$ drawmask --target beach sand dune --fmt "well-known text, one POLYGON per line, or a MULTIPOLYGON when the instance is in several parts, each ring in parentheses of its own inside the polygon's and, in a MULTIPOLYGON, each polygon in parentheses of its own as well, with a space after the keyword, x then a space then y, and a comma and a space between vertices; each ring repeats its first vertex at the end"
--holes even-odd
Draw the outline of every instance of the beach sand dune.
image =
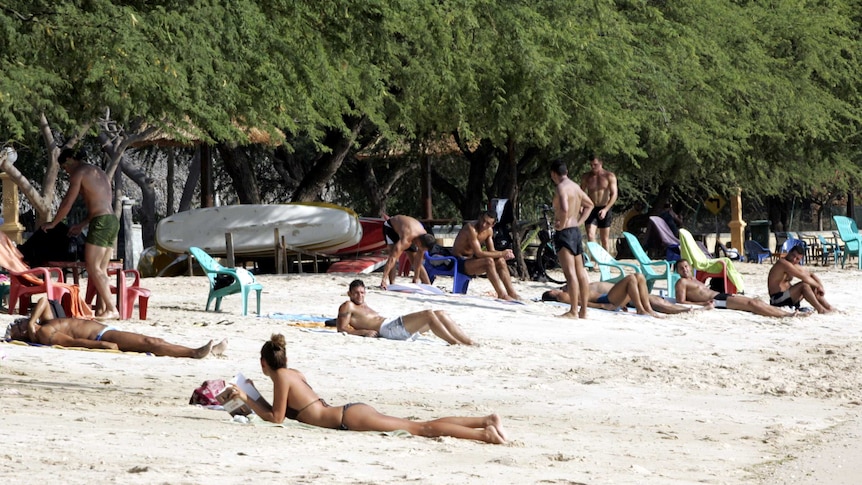
MULTIPOLYGON (((368 303, 383 314, 394 315, 430 308, 446 310, 481 346, 448 346, 431 335, 411 343, 362 338, 292 324, 290 320, 241 316, 239 296, 226 297, 221 313, 203 312, 207 291, 204 277, 156 278, 143 280, 152 293, 148 321, 120 321, 120 327, 196 347, 211 339, 229 338, 227 355, 197 360, 152 357, 145 355, 0 344, 0 399, 4 413, 0 430, 0 481, 7 483, 215 483, 242 483, 268 479, 286 483, 647 483, 837 483, 861 476, 858 441, 862 428, 862 332, 857 270, 814 267, 839 313, 798 318, 772 319, 730 310, 699 311, 660 319, 591 309, 588 320, 578 322, 555 318, 566 309, 547 303, 506 304, 492 300, 487 280, 474 279, 468 297, 411 295, 375 289, 379 275, 367 275, 368 303), (435 439, 320 429, 287 420, 282 427, 235 423, 227 413, 188 405, 192 390, 207 379, 228 379, 241 371, 270 399, 271 383, 259 370, 259 348, 276 331, 288 340, 290 365, 303 371, 316 391, 332 405, 363 401, 388 414, 416 419, 499 413, 511 440, 502 447, 451 438, 435 439)), ((334 317, 353 275, 263 275, 263 315, 275 313, 334 317)), ((750 295, 765 298, 766 265, 739 264, 750 295)), ((517 289, 523 297, 538 297, 550 285, 520 281, 517 289)), ((444 277, 437 284, 448 289, 452 283, 444 277)), ((14 318, 6 314, 0 320, 4 326, 14 318)))

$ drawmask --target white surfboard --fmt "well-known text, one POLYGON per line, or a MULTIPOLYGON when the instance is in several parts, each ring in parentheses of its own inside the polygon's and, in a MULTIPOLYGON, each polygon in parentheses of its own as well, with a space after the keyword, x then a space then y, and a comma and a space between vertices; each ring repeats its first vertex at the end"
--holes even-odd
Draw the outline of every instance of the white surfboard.
POLYGON ((184 254, 191 246, 199 247, 213 255, 226 255, 225 233, 231 233, 235 255, 257 255, 271 253, 275 245, 274 230, 278 229, 289 249, 329 254, 358 243, 362 237, 362 227, 356 214, 350 209, 326 203, 295 203, 291 204, 236 205, 196 209, 175 214, 162 219, 157 225, 156 236, 157 245, 166 250, 184 254))

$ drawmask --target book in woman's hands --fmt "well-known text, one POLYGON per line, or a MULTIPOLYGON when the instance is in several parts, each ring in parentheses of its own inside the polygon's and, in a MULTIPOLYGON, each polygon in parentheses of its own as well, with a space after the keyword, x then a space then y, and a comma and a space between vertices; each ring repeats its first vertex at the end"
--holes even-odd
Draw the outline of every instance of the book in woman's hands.
MULTIPOLYGON (((240 415, 245 416, 252 413, 252 409, 247 404, 237 397, 229 398, 233 387, 227 386, 216 398, 222 405, 227 412, 234 416, 240 415)), ((230 383, 235 385, 247 394, 248 398, 255 401, 260 398, 260 394, 250 381, 241 373, 238 373, 230 383)))

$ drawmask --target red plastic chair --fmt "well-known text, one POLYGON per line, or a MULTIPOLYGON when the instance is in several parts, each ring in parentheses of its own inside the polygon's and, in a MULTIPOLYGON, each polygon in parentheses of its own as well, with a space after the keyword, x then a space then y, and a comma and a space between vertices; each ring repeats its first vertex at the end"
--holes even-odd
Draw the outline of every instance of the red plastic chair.
POLYGON ((21 271, 7 270, 10 278, 9 301, 9 314, 14 314, 17 305, 20 314, 26 315, 31 304, 31 295, 45 293, 48 299, 64 302, 64 308, 69 311, 68 302, 71 298, 70 288, 65 284, 62 270, 57 268, 38 267, 21 271), (51 277, 56 275, 56 279, 51 277), (63 297, 69 295, 67 299, 63 297))
MULTIPOLYGON (((122 272, 122 276, 119 280, 121 300, 121 319, 130 319, 133 311, 135 300, 138 299, 139 313, 139 320, 146 320, 147 312, 148 300, 151 294, 150 290, 140 287, 140 273, 135 269, 127 269, 123 270, 109 269, 108 276, 116 276, 119 270, 122 272), (132 281, 129 285, 128 278, 132 276, 132 281)), ((87 292, 85 301, 90 305, 96 294, 95 287, 88 283, 87 288, 87 292)), ((113 285, 109 287, 112 294, 118 294, 117 286, 113 285)))

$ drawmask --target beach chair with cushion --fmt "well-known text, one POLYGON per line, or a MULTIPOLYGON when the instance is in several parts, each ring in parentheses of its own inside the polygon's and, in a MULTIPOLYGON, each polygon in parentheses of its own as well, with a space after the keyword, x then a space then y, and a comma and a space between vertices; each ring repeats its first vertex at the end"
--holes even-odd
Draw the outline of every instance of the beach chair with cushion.
POLYGON ((842 269, 844 265, 844 260, 849 256, 857 256, 857 268, 862 270, 862 236, 860 236, 856 223, 853 219, 843 216, 834 215, 833 220, 837 227, 839 236, 843 243, 844 255, 844 259, 842 259, 842 269))
POLYGON ((764 247, 758 242, 754 240, 747 240, 744 244, 745 254, 748 262, 755 262, 759 264, 765 259, 770 258, 772 254, 770 250, 764 247))
POLYGON ((680 260, 680 241, 667 224, 661 217, 655 216, 649 216, 649 227, 647 231, 647 241, 645 249, 651 253, 655 257, 660 257, 663 255, 665 260, 673 262, 680 260))
POLYGON ((742 275, 736 270, 730 258, 708 258, 697 244, 690 232, 685 229, 680 229, 680 246, 682 258, 688 260, 695 272, 695 278, 704 283, 709 278, 720 278, 724 286, 724 292, 729 294, 740 293, 744 291, 742 275))
POLYGON ((623 235, 627 242, 635 259, 638 263, 640 267, 640 272, 644 275, 649 289, 651 292, 656 281, 665 280, 669 297, 675 298, 675 287, 676 281, 680 278, 678 274, 673 271, 670 262, 666 260, 651 260, 644 250, 636 236, 628 232, 623 232, 623 235))
POLYGON ((227 268, 221 265, 207 253, 198 247, 190 247, 189 251, 205 272, 210 284, 210 288, 205 311, 209 311, 211 301, 216 300, 214 311, 220 311, 222 298, 232 294, 241 293, 242 301, 242 315, 247 315, 248 298, 251 291, 255 291, 257 296, 257 312, 260 316, 261 293, 263 286, 255 280, 254 275, 243 268, 227 268))
POLYGON ((821 262, 824 266, 828 265, 830 257, 833 259, 833 264, 837 267, 839 258, 841 258, 842 268, 844 264, 844 255, 843 248, 835 242, 827 241, 823 235, 818 235, 821 252, 821 262))
POLYGON ((595 265, 598 267, 601 281, 615 283, 622 280, 628 274, 624 268, 629 268, 633 273, 641 272, 638 265, 618 261, 612 256, 598 243, 590 240, 587 244, 587 248, 595 265))
POLYGON ((423 265, 432 284, 438 275, 450 276, 453 277, 453 282, 452 293, 466 294, 472 277, 464 274, 460 270, 460 261, 455 256, 437 255, 431 255, 426 251, 424 255, 423 265))

